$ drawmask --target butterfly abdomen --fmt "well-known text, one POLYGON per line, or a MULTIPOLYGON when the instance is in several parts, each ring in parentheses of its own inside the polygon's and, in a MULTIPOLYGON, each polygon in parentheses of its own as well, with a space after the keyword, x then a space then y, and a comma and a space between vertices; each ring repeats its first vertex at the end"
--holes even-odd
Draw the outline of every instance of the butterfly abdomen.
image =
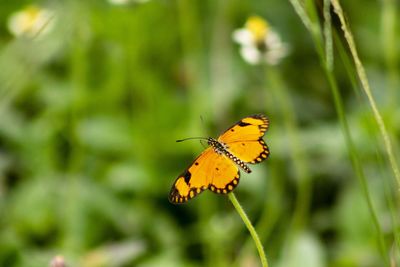
POLYGON ((228 150, 226 145, 218 141, 213 138, 208 138, 207 140, 209 145, 212 146, 215 151, 220 154, 224 154, 226 156, 242 169, 244 171, 247 173, 251 173, 251 169, 247 166, 245 162, 244 162, 240 159, 234 155, 230 152, 228 150))

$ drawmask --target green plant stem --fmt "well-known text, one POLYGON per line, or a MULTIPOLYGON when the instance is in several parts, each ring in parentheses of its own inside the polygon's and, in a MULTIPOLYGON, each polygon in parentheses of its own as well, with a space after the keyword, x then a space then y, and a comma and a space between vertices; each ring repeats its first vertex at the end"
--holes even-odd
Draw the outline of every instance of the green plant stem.
MULTIPOLYGON (((389 107, 393 110, 397 108, 397 90, 399 87, 400 81, 400 77, 398 72, 399 56, 397 49, 397 44, 399 39, 397 34, 398 16, 398 10, 396 0, 382 0, 381 19, 381 32, 382 54, 385 59, 387 70, 387 79, 388 83, 387 85, 388 91, 387 102, 389 107)), ((389 125, 389 129, 393 127, 392 125, 389 125)), ((396 147, 396 144, 393 145, 396 147)))
MULTIPOLYGON (((387 249, 385 245, 383 233, 375 210, 373 205, 368 186, 359 157, 351 136, 339 90, 332 70, 327 61, 325 52, 323 48, 323 43, 320 37, 311 32, 311 35, 313 39, 319 56, 333 95, 335 106, 347 146, 350 158, 355 172, 359 180, 366 199, 367 204, 370 212, 371 218, 375 226, 378 237, 378 244, 385 262, 385 266, 389 266, 387 255, 387 249)), ((335 10, 336 13, 340 13, 339 18, 341 15, 344 20, 340 22, 345 24, 342 11, 335 10)), ((335 3, 338 4, 337 0, 330 0, 336 10, 335 3)), ((351 38, 351 45, 355 49, 354 40, 351 38)), ((356 62, 356 68, 362 66, 360 61, 358 65, 356 62)), ((366 77, 365 72, 363 72, 365 80, 366 82, 366 77)), ((307 14, 305 11, 301 14, 307 14)), ((346 35, 349 35, 348 30, 346 35)), ((371 98, 373 102, 372 94, 371 98)), ((367 84, 369 89, 368 81, 367 84)), ((377 108, 376 110, 379 114, 377 108)), ((382 120, 382 125, 384 126, 382 120)), ((347 41, 348 36, 346 38, 347 41)))
POLYGON ((262 244, 256 231, 240 204, 234 194, 235 193, 229 193, 228 196, 233 205, 242 219, 244 223, 248 229, 253 239, 259 253, 259 254, 262 264, 263 267, 268 267, 267 257, 266 257, 262 244))
POLYGON ((333 55, 333 50, 332 29, 331 25, 330 4, 330 0, 324 0, 323 8, 324 26, 323 33, 324 31, 325 45, 325 51, 326 63, 329 70, 332 71, 333 69, 334 58, 333 55))
POLYGON ((387 250, 384 239, 384 235, 381 229, 377 213, 374 207, 366 178, 362 167, 360 158, 351 136, 349 126, 346 118, 342 100, 337 84, 334 78, 333 73, 329 71, 328 66, 324 65, 324 69, 333 94, 335 106, 338 114, 339 119, 347 146, 349 155, 352 165, 361 185, 374 226, 375 226, 378 238, 378 243, 382 256, 384 259, 386 266, 390 266, 387 257, 387 250))
POLYGON ((391 141, 384 122, 382 117, 379 111, 376 103, 372 95, 370 87, 363 64, 362 64, 357 51, 353 36, 348 26, 344 17, 343 11, 340 4, 338 0, 332 0, 331 2, 334 8, 336 14, 338 15, 344 35, 349 47, 353 60, 355 64, 357 73, 361 82, 362 87, 367 97, 374 115, 376 121, 380 130, 383 140, 386 151, 399 188, 400 188, 400 172, 395 157, 392 146, 391 141))
POLYGON ((306 28, 311 32, 313 32, 315 31, 315 27, 307 15, 304 9, 304 8, 299 1, 295 0, 289 0, 294 8, 296 12, 301 19, 306 28))

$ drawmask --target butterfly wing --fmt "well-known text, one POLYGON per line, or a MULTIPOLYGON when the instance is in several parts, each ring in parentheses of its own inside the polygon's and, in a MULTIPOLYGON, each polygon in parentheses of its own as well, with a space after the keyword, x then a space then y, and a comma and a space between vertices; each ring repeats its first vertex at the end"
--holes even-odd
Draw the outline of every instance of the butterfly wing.
POLYGON ((238 168, 234 162, 223 154, 215 153, 216 157, 213 159, 214 163, 210 171, 211 175, 211 180, 209 188, 212 191, 219 194, 226 194, 232 191, 239 183, 240 173, 238 168))
POLYGON ((247 117, 244 118, 226 130, 217 140, 226 144, 228 148, 228 150, 244 162, 249 163, 258 163, 269 157, 269 151, 268 147, 262 138, 269 126, 269 121, 267 117, 261 114, 247 117))
POLYGON ((237 185, 239 181, 239 171, 236 165, 224 155, 216 153, 213 148, 209 147, 192 163, 192 165, 177 178, 171 190, 169 197, 170 202, 175 204, 179 203, 183 203, 194 197, 208 188, 214 192, 219 193, 227 193, 233 190, 237 185))

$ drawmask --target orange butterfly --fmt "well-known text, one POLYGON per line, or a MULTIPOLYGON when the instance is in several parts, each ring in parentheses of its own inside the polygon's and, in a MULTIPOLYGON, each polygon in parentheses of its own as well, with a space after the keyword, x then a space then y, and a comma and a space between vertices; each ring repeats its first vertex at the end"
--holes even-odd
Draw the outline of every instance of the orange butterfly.
POLYGON ((207 139, 209 147, 192 163, 190 167, 186 170, 177 178, 172 187, 169 197, 170 202, 175 204, 185 202, 207 189, 220 194, 226 194, 232 191, 238 185, 240 176, 239 167, 247 173, 252 172, 246 163, 256 164, 268 158, 269 154, 269 150, 266 144, 262 138, 269 126, 269 121, 267 117, 263 115, 253 115, 242 119, 224 132, 217 140, 211 137, 207 139))

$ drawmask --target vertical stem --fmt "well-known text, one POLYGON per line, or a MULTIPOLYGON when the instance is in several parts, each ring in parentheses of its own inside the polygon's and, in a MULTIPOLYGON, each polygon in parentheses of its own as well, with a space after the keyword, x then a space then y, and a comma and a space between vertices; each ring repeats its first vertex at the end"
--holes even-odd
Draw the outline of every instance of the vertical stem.
MULTIPOLYGON (((387 99, 388 106, 393 110, 397 108, 396 92, 399 87, 400 79, 398 71, 398 66, 399 54, 397 51, 397 43, 399 39, 397 33, 398 16, 399 14, 397 7, 397 0, 383 0, 382 3, 381 24, 381 28, 382 54, 385 59, 387 71, 387 90, 388 94, 387 99)), ((389 130, 391 127, 389 124, 389 130)))
MULTIPOLYGON (((316 48, 331 89, 333 95, 335 106, 347 146, 350 158, 355 172, 360 182, 369 210, 373 222, 376 230, 379 247, 386 266, 389 266, 388 255, 383 233, 379 222, 378 217, 373 205, 365 175, 362 167, 361 162, 351 136, 339 90, 333 73, 326 60, 321 40, 318 36, 316 36, 311 32, 316 48)), ((392 168, 399 184, 400 184, 400 178, 393 152, 389 137, 384 124, 371 93, 365 71, 358 56, 354 41, 345 21, 342 9, 339 3, 339 0, 331 0, 331 1, 336 13, 339 17, 343 30, 345 34, 345 38, 348 44, 356 66, 357 73, 369 100, 376 120, 377 121, 382 134, 392 168)))
POLYGON ((396 161, 393 149, 390 138, 383 119, 378 109, 377 105, 373 96, 371 90, 363 64, 362 64, 357 51, 353 36, 346 22, 343 11, 340 4, 338 0, 332 0, 332 4, 334 8, 336 14, 338 15, 345 38, 347 42, 356 67, 356 70, 360 80, 363 89, 367 97, 382 136, 387 155, 390 163, 399 188, 400 188, 400 171, 396 161))
POLYGON ((368 185, 360 160, 358 153, 354 144, 351 136, 349 126, 345 114, 343 105, 338 87, 333 75, 329 70, 327 66, 324 66, 324 69, 333 94, 335 106, 337 111, 340 123, 342 127, 344 134, 345 141, 347 145, 350 158, 355 172, 360 182, 374 226, 375 226, 378 238, 378 243, 382 256, 384 259, 386 266, 390 266, 387 257, 387 249, 385 243, 383 232, 382 232, 377 213, 374 208, 368 185))
POLYGON ((333 46, 332 33, 331 20, 330 9, 331 3, 330 5, 330 0, 324 0, 323 12, 324 20, 324 29, 323 29, 325 41, 325 49, 326 63, 329 70, 332 71, 333 69, 333 59, 334 61, 333 52, 333 46))
POLYGON ((253 239, 259 253, 259 254, 262 264, 263 267, 268 267, 267 257, 266 256, 261 242, 258 235, 250 221, 245 212, 238 201, 234 194, 235 193, 229 193, 228 196, 230 200, 240 216, 244 223, 248 229, 253 239))

